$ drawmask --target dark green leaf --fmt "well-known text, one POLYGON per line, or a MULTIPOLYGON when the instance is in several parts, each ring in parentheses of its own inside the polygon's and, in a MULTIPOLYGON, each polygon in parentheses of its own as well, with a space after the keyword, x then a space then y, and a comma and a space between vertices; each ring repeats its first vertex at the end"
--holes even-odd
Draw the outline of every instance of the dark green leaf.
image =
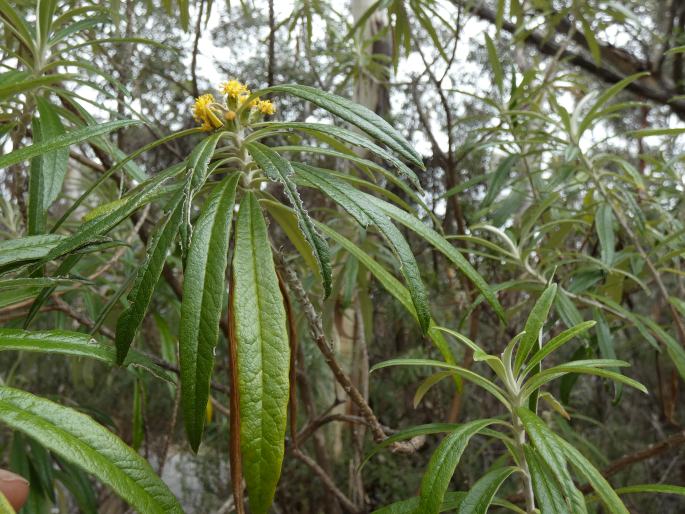
POLYGON ((408 160, 423 169, 424 165, 420 155, 392 126, 372 111, 365 107, 338 96, 312 87, 295 84, 289 84, 269 87, 254 94, 266 94, 270 92, 281 92, 302 98, 324 109, 356 126, 371 136, 382 142, 408 160))
POLYGON ((219 337, 219 326, 226 286, 225 274, 227 266, 229 239, 237 185, 240 175, 236 173, 227 177, 216 186, 207 200, 195 225, 186 263, 179 335, 179 348, 181 376, 182 405, 186 430, 192 449, 197 451, 201 441, 204 426, 206 406, 209 399, 209 390, 214 361, 214 351, 219 337))
POLYGON ((456 514, 486 514, 497 492, 502 484, 517 468, 513 467, 504 467, 491 470, 480 478, 471 488, 466 496, 462 501, 456 514))
POLYGON ((299 228, 308 243, 320 269, 324 290, 324 298, 328 297, 331 292, 332 274, 328 244, 316 229, 303 204, 292 177, 294 171, 290 163, 268 147, 259 143, 250 143, 246 147, 254 159, 270 180, 279 182, 283 185, 285 194, 297 215, 299 228))
POLYGON ((138 511, 153 514, 183 513, 182 509, 177 500, 147 462, 112 433, 83 414, 26 392, 3 386, 0 390, 0 421, 13 429, 27 434, 56 454, 95 475, 138 511))
POLYGON ((514 371, 518 372, 521 368, 530 353, 539 342, 541 337, 541 332, 555 297, 557 288, 557 284, 551 284, 544 290, 531 311, 525 325, 525 333, 521 339, 515 360, 514 371))
POLYGON ((576 449, 570 444, 558 436, 554 436, 558 444, 568 460, 579 474, 585 477, 600 497, 609 513, 614 514, 629 514, 629 512, 612 487, 597 469, 576 449))
POLYGON ((265 221, 256 198, 250 193, 243 198, 236 224, 235 248, 233 260, 233 313, 237 346, 240 413, 240 440, 244 474, 247 486, 251 510, 254 514, 266 514, 272 502, 282 465, 289 392, 289 342, 284 305, 275 269, 265 221))
MULTIPOLYGON (((32 159, 29 178, 28 234, 44 234, 48 209, 60 193, 67 169, 69 154, 67 147, 44 153, 32 159)), ((42 97, 38 97, 37 106, 41 118, 34 118, 33 125, 33 143, 39 143, 53 139, 65 133, 58 114, 49 102, 42 97)))
POLYGON ((301 164, 293 164, 294 168, 298 176, 314 187, 319 189, 341 205, 347 212, 360 222, 370 220, 378 229, 392 249, 400 264, 400 269, 411 295, 420 326, 425 333, 428 329, 430 324, 430 314, 425 287, 421 278, 420 271, 412 252, 402 233, 396 227, 371 201, 376 199, 358 191, 348 184, 326 174, 315 168, 301 164))
POLYGON ((421 483, 419 508, 417 512, 424 514, 435 514, 439 513, 445 494, 461 456, 472 436, 494 422, 494 420, 484 419, 463 424, 445 437, 431 457, 428 466, 421 483))
POLYGON ((115 343, 117 350, 117 360, 120 364, 125 359, 132 341, 145 315, 168 254, 174 242, 181 220, 182 209, 181 204, 183 197, 182 193, 175 196, 160 220, 154 234, 147 247, 145 260, 139 268, 132 288, 128 296, 129 306, 120 316, 117 322, 115 343))
MULTIPOLYGON (((62 354, 69 356, 92 358, 111 365, 115 365, 115 348, 110 345, 99 343, 88 335, 83 333, 54 330, 46 331, 31 331, 9 328, 0 328, 0 351, 8 350, 62 354)), ((169 382, 174 382, 174 377, 147 357, 135 351, 130 351, 123 366, 138 367, 147 370, 157 377, 169 382)))
POLYGON ((569 512, 569 507, 555 478, 545 461, 540 457, 535 449, 525 444, 524 449, 524 454, 531 478, 535 499, 536 507, 546 514, 565 514, 569 512))
POLYGON ((18 149, 0 157, 0 169, 2 169, 45 153, 67 147, 71 145, 127 126, 139 124, 140 122, 136 120, 117 120, 93 126, 88 126, 68 132, 57 137, 34 144, 30 146, 18 149))
POLYGON ((595 216, 595 225, 601 249, 601 261, 606 266, 610 268, 614 260, 615 250, 615 240, 613 226, 614 216, 610 205, 606 203, 601 203, 597 209, 595 216))
POLYGON ((540 418, 526 408, 519 408, 515 412, 520 418, 540 458, 551 471, 560 486, 569 510, 578 514, 586 512, 585 504, 582 495, 575 486, 567 467, 566 460, 553 433, 540 418))

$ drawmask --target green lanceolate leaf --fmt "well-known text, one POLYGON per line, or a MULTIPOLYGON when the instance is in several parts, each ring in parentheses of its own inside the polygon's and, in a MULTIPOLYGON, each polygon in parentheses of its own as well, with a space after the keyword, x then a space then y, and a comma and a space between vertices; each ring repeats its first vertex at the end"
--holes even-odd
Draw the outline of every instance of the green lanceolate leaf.
POLYGON ((425 359, 413 359, 404 358, 400 359, 393 359, 381 362, 373 366, 370 371, 371 372, 387 367, 396 366, 431 366, 451 370, 457 375, 479 386, 489 392, 509 408, 510 403, 506 398, 506 393, 498 386, 491 381, 477 373, 462 367, 435 360, 425 359))
POLYGON ((352 124, 356 126, 369 135, 382 142, 411 162, 423 169, 424 165, 420 154, 388 123, 372 111, 365 107, 338 96, 312 87, 295 84, 288 84, 275 86, 263 90, 257 93, 262 94, 272 92, 281 92, 296 96, 313 103, 352 124))
POLYGON ((557 284, 550 284, 543 292, 534 306, 526 322, 525 329, 525 333, 521 339, 518 350, 516 354, 514 370, 516 373, 520 370, 526 359, 540 339, 542 329, 554 300, 556 294, 557 284))
POLYGON ((297 175, 313 187, 319 189, 341 205, 347 212, 360 222, 370 220, 377 228, 392 249, 400 264, 400 271, 404 278, 410 292, 420 326, 424 332, 428 330, 431 318, 428 303, 426 290, 420 275, 420 271, 410 247, 402 234, 386 215, 373 205, 367 196, 358 191, 348 184, 335 178, 316 168, 300 164, 293 164, 297 175))
POLYGON ((191 186, 194 194, 205 182, 207 178, 207 173, 210 161, 214 153, 217 144, 222 134, 220 133, 215 133, 202 141, 195 147, 188 158, 186 165, 186 169, 191 170, 192 179, 191 186))
MULTIPOLYGON (((343 236, 334 230, 321 223, 318 225, 321 230, 340 245, 357 259, 379 282, 391 295, 399 301, 406 311, 410 313, 418 323, 419 319, 410 293, 399 280, 359 247, 343 236)), ((428 335, 436 346, 447 363, 452 364, 456 364, 454 356, 447 342, 440 331, 431 328, 428 332, 428 335)), ((434 321, 430 323, 434 326, 434 321)))
POLYGON ((64 239, 43 257, 43 261, 46 262, 55 259, 71 252, 91 242, 98 237, 108 232, 128 217, 139 208, 150 201, 153 194, 161 187, 164 182, 180 171, 179 169, 174 169, 169 172, 155 177, 128 198, 126 202, 112 211, 85 222, 73 235, 64 239))
POLYGON ((237 346, 240 416, 240 445, 251 510, 254 514, 265 514, 271 505, 280 473, 284 452, 284 442, 289 392, 289 343, 284 305, 275 269, 265 221, 258 203, 253 194, 247 194, 242 201, 236 225, 235 248, 233 259, 233 299, 232 308, 237 346))
POLYGON ((495 294, 483 277, 478 273, 464 256, 442 236, 409 213, 387 202, 371 196, 365 195, 386 214, 394 220, 404 225, 422 237, 447 257, 476 287, 502 320, 506 320, 504 311, 495 294))
POLYGON ((424 514, 439 514, 442 502, 459 460, 471 437, 495 421, 487 419, 464 424, 445 437, 431 457, 429 464, 421 483, 419 508, 417 512, 424 514))
POLYGON ((218 340, 220 319, 226 287, 225 273, 227 266, 229 238, 234 207, 236 190, 239 174, 234 174, 226 178, 216 186, 207 200, 195 225, 193 237, 189 248, 184 276, 184 285, 179 336, 179 348, 181 376, 182 405, 186 430, 192 449, 197 451, 201 441, 204 426, 206 406, 209 398, 209 389, 214 360, 214 350, 218 340))
POLYGON ((535 449, 527 445, 524 445, 524 454, 531 478, 536 506, 543 512, 547 514, 565 514, 569 512, 569 508, 558 483, 547 465, 539 455, 535 449))
POLYGON ((486 514, 493 500, 495 495, 504 481, 519 468, 513 467, 504 467, 491 470, 478 480, 472 487, 462 501, 456 514, 486 514))
POLYGON ((544 370, 535 375, 523 385, 521 394, 525 396, 532 393, 547 383, 570 373, 593 375, 605 378, 621 383, 625 384, 647 394, 647 390, 644 385, 630 378, 618 373, 603 368, 613 368, 629 365, 625 361, 604 359, 595 359, 593 360, 587 360, 573 361, 544 370))
POLYGON ((526 431, 540 458, 549 468, 560 486, 568 508, 573 512, 581 513, 586 512, 585 503, 582 495, 575 485, 568 470, 564 455, 555 435, 540 418, 526 408, 518 408, 516 412, 523 424, 526 431))
POLYGON ((44 234, 24 237, 0 242, 0 271, 19 265, 45 257, 65 236, 54 234, 44 234))
MULTIPOLYGON (((595 310, 594 313, 597 320, 597 327, 596 332, 597 336, 597 340, 600 356, 604 359, 616 359, 616 353, 614 349, 614 340, 608 323, 599 310, 595 310)), ((620 399, 622 392, 622 382, 613 382, 614 386, 614 402, 616 402, 620 399)), ((616 368, 611 368, 611 371, 620 374, 620 370, 617 366, 616 368)))
POLYGON ((560 437, 553 434, 566 457, 576 471, 586 479, 597 493, 607 509, 610 514, 629 514, 628 510, 612 487, 597 469, 580 452, 567 442, 560 437))
POLYGON ((184 196, 182 212, 182 221, 180 226, 181 246, 184 262, 188 252, 192 234, 192 229, 190 220, 192 203, 194 197, 206 181, 208 175, 209 163, 214 153, 217 144, 221 136, 221 133, 217 133, 204 139, 196 145, 187 160, 185 167, 186 178, 184 185, 184 196))
POLYGON ((45 153, 54 151, 91 138, 119 129, 132 125, 141 123, 135 120, 117 120, 93 126, 89 126, 74 130, 53 138, 36 143, 30 146, 18 149, 0 157, 0 169, 2 169, 45 153))
POLYGON ((533 369, 536 366, 546 357, 578 335, 584 332, 596 324, 596 321, 590 320, 570 328, 562 332, 550 340, 532 356, 526 366, 526 371, 533 369))
POLYGON ((23 391, 7 387, 0 387, 0 422, 15 430, 25 433, 54 453, 94 475, 140 512, 154 514, 183 513, 182 508, 175 497, 146 461, 116 436, 84 414, 23 391))
MULTIPOLYGON (((28 229, 30 234, 44 233, 48 209, 60 193, 67 169, 69 154, 68 148, 64 147, 33 158, 30 169, 29 182, 28 229)), ((58 115, 47 100, 39 96, 37 103, 40 118, 35 118, 33 124, 33 139, 35 143, 51 140, 63 134, 64 129, 58 115)))
POLYGON ((615 239, 613 227, 614 216, 610 205, 606 203, 601 203, 597 209, 595 216, 595 225, 601 249, 601 261, 605 266, 610 267, 614 261, 615 249, 615 239))
POLYGON ((129 306, 121 315, 117 321, 115 343, 117 350, 117 360, 120 364, 125 359, 131 344, 145 315, 168 254, 174 242, 181 221, 182 207, 181 209, 182 194, 177 194, 166 209, 146 250, 146 258, 136 275, 134 283, 128 296, 129 306))
MULTIPOLYGON (((87 334, 82 333, 57 330, 41 331, 32 331, 10 328, 0 328, 0 351, 19 351, 62 354, 68 356, 93 358, 110 365, 116 364, 114 347, 107 344, 99 343, 87 334)), ((123 365, 144 369, 159 378, 171 383, 175 382, 175 378, 144 355, 131 350, 128 355, 123 365)))
POLYGON ((356 132, 340 127, 334 125, 317 123, 291 122, 271 122, 268 124, 269 132, 280 129, 293 129, 303 131, 329 143, 332 137, 335 142, 340 141, 366 150, 390 163, 418 189, 420 189, 420 184, 416 175, 407 165, 390 152, 376 144, 365 136, 356 132))
POLYGON ((451 432, 460 426, 456 423, 432 423, 410 427, 390 436, 374 447, 366 456, 360 468, 364 466, 371 458, 385 448, 396 442, 410 439, 422 435, 428 435, 440 433, 451 432))
POLYGON ((331 294, 332 274, 328 244, 316 229, 303 204, 292 177, 294 171, 290 163, 268 147, 260 143, 250 143, 246 146, 254 160, 266 174, 268 178, 282 184, 286 195, 297 215, 300 230, 310 246, 319 266, 324 288, 324 297, 327 298, 331 294))

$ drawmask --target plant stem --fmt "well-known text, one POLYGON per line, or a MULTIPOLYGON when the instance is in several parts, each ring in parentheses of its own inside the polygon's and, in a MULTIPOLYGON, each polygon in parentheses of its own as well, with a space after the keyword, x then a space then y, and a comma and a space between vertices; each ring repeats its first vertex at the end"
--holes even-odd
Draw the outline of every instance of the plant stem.
MULTIPOLYGON (((526 504, 526 512, 531 513, 535 512, 535 501, 530 471, 528 467, 523 448, 526 442, 526 433, 520 418, 516 415, 514 410, 512 413, 513 428, 515 437, 514 439, 519 455, 519 460, 520 466, 523 471, 523 492, 526 504)), ((517 405, 517 402, 512 405, 517 405)))

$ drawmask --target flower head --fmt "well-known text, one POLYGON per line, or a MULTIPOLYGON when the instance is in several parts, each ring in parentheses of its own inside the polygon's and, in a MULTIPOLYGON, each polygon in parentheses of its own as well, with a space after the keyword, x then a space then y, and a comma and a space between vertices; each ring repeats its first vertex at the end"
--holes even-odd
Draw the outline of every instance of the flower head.
MULTIPOLYGON (((245 93, 247 94, 241 94, 238 98, 238 103, 242 106, 247 101, 249 97, 249 93, 245 93)), ((258 103, 260 97, 256 97, 252 99, 247 103, 246 107, 249 108, 255 107, 258 103)))
POLYGON ((230 80, 221 84, 220 89, 222 93, 230 98, 236 99, 243 95, 250 93, 246 85, 236 80, 230 80))
POLYGON ((193 109, 193 116, 196 122, 201 123, 202 130, 209 131, 222 127, 223 124, 213 111, 211 106, 215 101, 213 95, 209 94, 205 94, 196 99, 193 109))
POLYGON ((256 105, 257 109, 264 115, 272 115, 276 113, 276 109, 273 103, 269 100, 259 100, 256 105))

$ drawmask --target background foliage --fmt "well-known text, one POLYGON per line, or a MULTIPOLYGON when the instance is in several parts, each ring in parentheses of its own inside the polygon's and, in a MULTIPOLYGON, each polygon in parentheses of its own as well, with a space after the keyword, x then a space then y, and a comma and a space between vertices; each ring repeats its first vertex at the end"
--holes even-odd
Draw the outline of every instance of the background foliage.
MULTIPOLYGON (((385 147, 374 152, 341 138, 286 123, 342 123, 339 116, 298 94, 270 94, 277 108, 263 140, 287 160, 334 171, 336 183, 348 184, 373 223, 367 228, 323 187, 315 169, 295 166, 297 184, 312 221, 310 236, 328 241, 332 271, 331 292, 325 299, 324 270, 298 232, 292 201, 252 148, 248 152, 266 173, 252 188, 261 201, 280 278, 296 365, 289 382, 296 383, 280 481, 275 492, 273 512, 367 512, 417 495, 442 439, 430 429, 375 455, 358 471, 366 455, 386 437, 421 424, 469 422, 502 416, 506 411, 485 391, 450 375, 415 402, 416 390, 435 369, 415 365, 369 372, 369 367, 390 359, 447 360, 488 379, 498 378, 476 350, 434 327, 439 325, 476 341, 481 351, 497 357, 526 326, 533 306, 551 281, 557 286, 543 332, 544 342, 589 319, 597 323, 545 360, 545 368, 575 360, 610 359, 620 381, 569 373, 545 387, 536 409, 545 425, 578 450, 617 488, 638 484, 685 485, 682 384, 685 377, 685 315, 682 124, 685 114, 683 71, 685 8, 677 1, 538 0, 325 2, 140 2, 32 2, 0 0, 3 36, 0 83, 0 272, 1 369, 0 409, 49 413, 58 425, 61 409, 14 390, 27 391, 80 411, 122 439, 111 450, 159 473, 173 493, 160 504, 190 512, 230 512, 236 507, 229 467, 229 341, 219 328, 209 404, 183 405, 176 387, 178 337, 182 330, 183 271, 194 252, 176 244, 152 287, 126 367, 112 366, 119 319, 131 319, 129 292, 159 226, 174 222, 167 201, 193 166, 178 166, 204 143, 192 113, 193 99, 236 77, 253 90, 290 83, 312 86, 364 105, 383 118, 418 150, 423 166, 385 147), (49 342, 10 336, 19 328, 81 332, 49 343, 70 356, 41 352, 49 342), (86 224, 114 215, 108 236, 77 241, 86 224), (366 402, 353 402, 330 365, 329 344, 336 364, 366 402), (28 149, 59 137, 70 138, 70 146, 28 149), (417 175, 420 186, 398 179, 395 166, 417 175), (422 281, 412 282, 406 271, 414 254, 422 281), (52 254, 58 235, 74 243, 65 252, 52 254), (645 385, 648 395, 622 385, 630 377, 645 385), (18 248, 26 236, 40 237, 39 248, 18 248), (160 193, 152 190, 165 174, 176 175, 160 193), (86 358, 72 354, 94 337, 86 358), (421 283, 431 312, 421 313, 421 283), (411 251, 397 264, 405 238, 411 251), (139 194, 138 209, 123 208, 139 194), (362 409, 370 405, 378 425, 362 409), (187 428, 192 416, 201 431, 187 428)), ((31 477, 32 495, 25 512, 125 512, 130 476, 92 477, 46 446, 49 435, 24 435, 14 420, 0 430, 1 464, 31 477)), ((507 448, 494 437, 473 437, 448 485, 450 491, 469 491, 490 469, 506 471, 507 448)), ((683 496, 645 492, 621 496, 631 512, 681 512, 683 496)), ((514 474, 496 494, 525 508, 520 480, 514 474)), ((208 202, 182 212, 196 223, 208 202)), ((227 325, 228 294, 221 296, 221 323, 227 325)), ((108 446, 93 436, 84 452, 108 446)), ((225 247, 237 256, 238 234, 225 247)))

